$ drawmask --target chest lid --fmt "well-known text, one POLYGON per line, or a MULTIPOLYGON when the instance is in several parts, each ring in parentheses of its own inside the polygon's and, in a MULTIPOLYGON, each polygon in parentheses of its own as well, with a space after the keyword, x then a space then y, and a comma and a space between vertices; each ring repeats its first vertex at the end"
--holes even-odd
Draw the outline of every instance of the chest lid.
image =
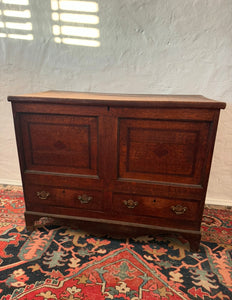
POLYGON ((106 106, 135 107, 161 107, 176 108, 180 107, 184 108, 198 108, 219 109, 223 109, 226 107, 226 103, 209 99, 203 96, 199 95, 163 95, 141 94, 120 94, 98 93, 75 92, 57 91, 47 91, 45 92, 13 96, 8 96, 8 101, 15 102, 43 103, 87 105, 106 106))

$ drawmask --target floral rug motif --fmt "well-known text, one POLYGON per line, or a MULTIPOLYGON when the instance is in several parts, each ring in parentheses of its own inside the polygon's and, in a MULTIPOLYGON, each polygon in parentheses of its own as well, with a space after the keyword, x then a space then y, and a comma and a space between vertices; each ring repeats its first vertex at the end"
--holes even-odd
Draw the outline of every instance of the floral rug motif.
POLYGON ((218 209, 206 207, 204 210, 204 214, 203 214, 201 230, 202 234, 202 240, 212 242, 216 242, 216 243, 232 245, 232 210, 226 209, 218 209))
POLYGON ((24 227, 24 205, 22 189, 11 187, 0 186, 0 300, 23 299, 49 300, 53 299, 74 300, 109 300, 113 299, 124 300, 183 299, 203 300, 214 299, 232 299, 232 245, 231 241, 232 231, 231 227, 232 217, 232 211, 205 208, 202 226, 202 239, 199 253, 189 253, 188 243, 180 238, 143 236, 138 238, 119 240, 93 236, 85 232, 69 228, 54 226, 44 226, 32 232, 27 232, 24 227))

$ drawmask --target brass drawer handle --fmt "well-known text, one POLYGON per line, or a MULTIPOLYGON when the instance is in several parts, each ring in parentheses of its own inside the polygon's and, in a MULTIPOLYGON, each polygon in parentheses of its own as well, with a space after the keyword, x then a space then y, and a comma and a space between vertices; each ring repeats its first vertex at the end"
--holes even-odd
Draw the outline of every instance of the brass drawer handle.
POLYGON ((124 200, 123 202, 127 207, 128 208, 133 209, 131 208, 135 208, 138 204, 138 202, 131 199, 127 200, 124 200))
POLYGON ((78 198, 82 204, 87 204, 94 198, 91 196, 89 196, 85 194, 81 195, 79 195, 78 198))
POLYGON ((181 205, 177 204, 179 205, 173 206, 171 206, 171 209, 175 214, 180 215, 184 214, 187 210, 187 207, 185 207, 181 205))
POLYGON ((41 192, 37 192, 37 197, 38 197, 43 200, 46 200, 50 195, 50 193, 45 191, 39 191, 41 192))

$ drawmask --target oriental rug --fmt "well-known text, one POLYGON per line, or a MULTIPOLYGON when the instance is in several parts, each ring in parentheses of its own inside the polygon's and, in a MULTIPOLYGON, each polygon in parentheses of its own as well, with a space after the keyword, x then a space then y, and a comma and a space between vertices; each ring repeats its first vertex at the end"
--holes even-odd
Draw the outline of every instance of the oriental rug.
POLYGON ((32 232, 26 232, 23 215, 24 203, 22 189, 18 187, 0 186, 0 300, 24 299, 48 300, 52 299, 75 300, 108 300, 112 299, 125 300, 184 299, 228 299, 232 299, 232 210, 205 208, 202 225, 202 239, 199 253, 191 253, 188 249, 188 243, 180 237, 148 236, 142 236, 138 238, 120 240, 94 236, 85 232, 63 227, 53 226, 43 226, 32 232))

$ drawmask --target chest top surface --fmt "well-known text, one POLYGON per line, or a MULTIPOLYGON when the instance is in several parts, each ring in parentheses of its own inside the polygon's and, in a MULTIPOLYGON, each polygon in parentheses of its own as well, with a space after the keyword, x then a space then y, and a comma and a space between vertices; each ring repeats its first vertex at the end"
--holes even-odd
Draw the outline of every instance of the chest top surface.
POLYGON ((197 108, 220 109, 225 109, 226 103, 209 99, 203 96, 199 95, 162 95, 140 94, 120 94, 98 93, 73 92, 57 91, 47 91, 45 92, 13 96, 8 96, 8 101, 14 102, 41 103, 48 103, 53 104, 60 103, 64 104, 89 105, 103 106, 105 105, 109 106, 146 107, 164 107, 175 108, 180 107, 187 108, 197 108))

